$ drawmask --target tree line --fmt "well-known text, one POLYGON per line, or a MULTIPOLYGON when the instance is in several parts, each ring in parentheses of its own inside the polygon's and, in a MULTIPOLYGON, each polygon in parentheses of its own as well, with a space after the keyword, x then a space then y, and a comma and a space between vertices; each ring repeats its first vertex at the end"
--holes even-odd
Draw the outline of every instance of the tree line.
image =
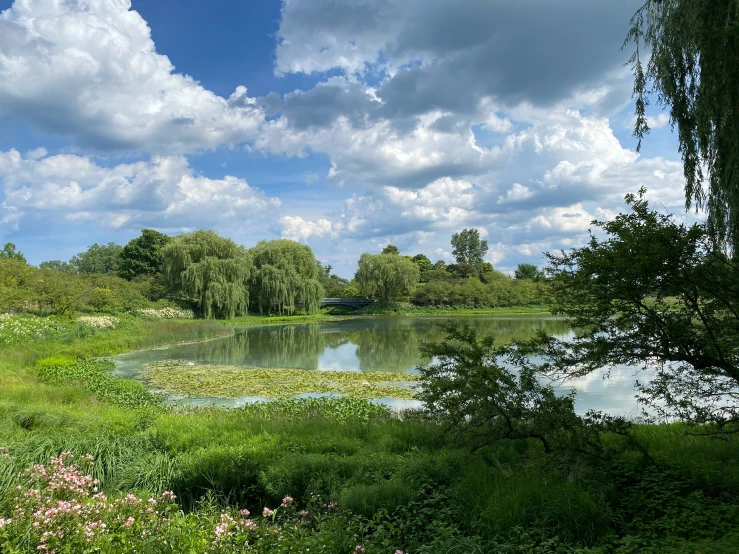
POLYGON ((403 299, 419 306, 447 306, 488 307, 544 303, 547 289, 542 271, 530 264, 520 264, 513 280, 483 260, 489 248, 476 229, 465 229, 453 235, 451 240, 456 263, 448 264, 440 260, 433 264, 426 255, 403 256, 394 245, 387 245, 380 254, 363 253, 353 280, 347 280, 332 274, 330 265, 322 266, 308 246, 286 239, 263 241, 249 249, 212 231, 200 230, 172 237, 151 229, 143 229, 141 234, 123 246, 114 243, 94 244, 68 261, 56 260, 42 262, 37 269, 28 265, 23 255, 9 242, 0 252, 0 261, 4 267, 1 289, 5 291, 1 308, 42 307, 54 313, 64 313, 78 309, 98 311, 128 311, 152 302, 174 302, 187 305, 206 318, 231 318, 254 311, 264 314, 292 314, 298 311, 316 313, 324 296, 353 297, 370 297, 383 304, 403 299))

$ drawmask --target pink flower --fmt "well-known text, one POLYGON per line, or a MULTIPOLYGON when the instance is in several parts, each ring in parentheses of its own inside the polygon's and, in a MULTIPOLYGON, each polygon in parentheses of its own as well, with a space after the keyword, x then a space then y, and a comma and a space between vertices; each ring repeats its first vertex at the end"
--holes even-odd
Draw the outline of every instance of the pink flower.
POLYGON ((285 507, 288 506, 293 503, 293 498, 289 496, 287 496, 283 498, 281 507, 285 507))
POLYGON ((396 550, 394 554, 404 554, 404 552, 398 549, 399 550, 396 550))
POLYGON ((240 511, 240 514, 245 517, 249 516, 250 514, 249 510, 245 509, 244 509, 240 511))
POLYGON ((357 545, 355 548, 355 553, 362 553, 366 552, 366 550, 363 546, 357 545))
POLYGON ((274 510, 269 509, 268 507, 264 507, 262 514, 263 517, 268 518, 266 517, 270 517, 274 514, 274 510))

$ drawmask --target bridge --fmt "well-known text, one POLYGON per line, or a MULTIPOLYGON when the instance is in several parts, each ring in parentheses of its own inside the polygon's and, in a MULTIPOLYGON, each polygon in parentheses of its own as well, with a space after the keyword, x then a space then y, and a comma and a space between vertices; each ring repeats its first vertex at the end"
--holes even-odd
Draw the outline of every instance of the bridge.
POLYGON ((320 301, 321 306, 343 306, 357 309, 366 307, 372 304, 373 300, 369 298, 325 298, 320 301))

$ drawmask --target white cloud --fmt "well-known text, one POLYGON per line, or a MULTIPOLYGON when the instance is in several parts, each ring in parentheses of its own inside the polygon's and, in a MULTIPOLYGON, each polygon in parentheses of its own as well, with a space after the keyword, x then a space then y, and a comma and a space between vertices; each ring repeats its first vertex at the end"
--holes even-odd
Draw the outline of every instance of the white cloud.
POLYGON ((584 209, 581 202, 568 207, 558 207, 545 209, 543 213, 530 220, 529 225, 534 228, 538 227, 554 234, 559 233, 583 233, 587 231, 591 223, 595 218, 584 209))
POLYGON ((293 240, 306 242, 309 237, 316 236, 321 237, 335 235, 334 230, 334 224, 327 219, 320 219, 316 222, 308 221, 299 216, 285 216, 280 219, 280 223, 282 227, 282 236, 293 240))
POLYGON ((506 193, 506 194, 498 197, 498 203, 514 202, 527 199, 532 197, 534 193, 527 187, 518 183, 514 183, 510 189, 506 193))
POLYGON ((670 118, 669 114, 663 112, 654 116, 648 116, 647 119, 648 126, 652 129, 657 129, 662 128, 666 126, 670 123, 670 118))
POLYGON ((140 151, 171 154, 211 148, 224 144, 242 142, 254 137, 263 118, 261 111, 248 96, 245 87, 238 87, 230 98, 224 99, 200 86, 193 78, 177 73, 168 57, 157 53, 148 25, 136 11, 132 11, 130 0, 16 0, 10 8, 0 13, 0 115, 11 113, 30 122, 47 132, 71 138, 78 146, 101 151, 140 151))
POLYGON ((118 165, 110 168, 99 166, 88 157, 73 155, 59 155, 40 158, 36 155, 23 157, 16 149, 0 153, 0 176, 3 182, 5 198, 2 204, 3 217, 18 225, 26 215, 49 213, 72 220, 93 220, 112 227, 118 227, 153 221, 166 225, 191 227, 206 226, 237 219, 241 221, 256 219, 277 209, 281 203, 279 199, 269 197, 240 178, 227 176, 222 179, 212 179, 195 175, 184 157, 155 157, 150 160, 118 165))

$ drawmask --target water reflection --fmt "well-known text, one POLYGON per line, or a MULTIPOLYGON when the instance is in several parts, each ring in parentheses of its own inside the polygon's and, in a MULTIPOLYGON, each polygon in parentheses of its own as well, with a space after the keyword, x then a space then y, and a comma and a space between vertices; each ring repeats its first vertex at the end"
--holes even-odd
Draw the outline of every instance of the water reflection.
MULTIPOLYGON (((134 378, 146 363, 170 359, 249 367, 376 372, 411 372, 422 360, 418 350, 422 342, 440 340, 444 335, 439 326, 441 318, 392 316, 364 318, 310 324, 258 327, 238 330, 233 337, 195 344, 177 345, 162 349, 134 352, 117 357, 117 374, 134 378)), ((578 412, 594 408, 621 415, 634 414, 633 370, 626 368, 613 368, 610 380, 603 380, 599 373, 561 387, 564 392, 574 387, 578 390, 578 412)), ((571 331, 561 319, 538 316, 502 317, 480 316, 454 319, 468 321, 480 334, 495 336, 498 344, 529 338, 540 330, 559 337, 567 336, 571 331)), ((188 399, 194 403, 213 402, 220 405, 242 404, 254 399, 188 399)), ((395 406, 398 401, 386 399, 377 400, 395 406)))

